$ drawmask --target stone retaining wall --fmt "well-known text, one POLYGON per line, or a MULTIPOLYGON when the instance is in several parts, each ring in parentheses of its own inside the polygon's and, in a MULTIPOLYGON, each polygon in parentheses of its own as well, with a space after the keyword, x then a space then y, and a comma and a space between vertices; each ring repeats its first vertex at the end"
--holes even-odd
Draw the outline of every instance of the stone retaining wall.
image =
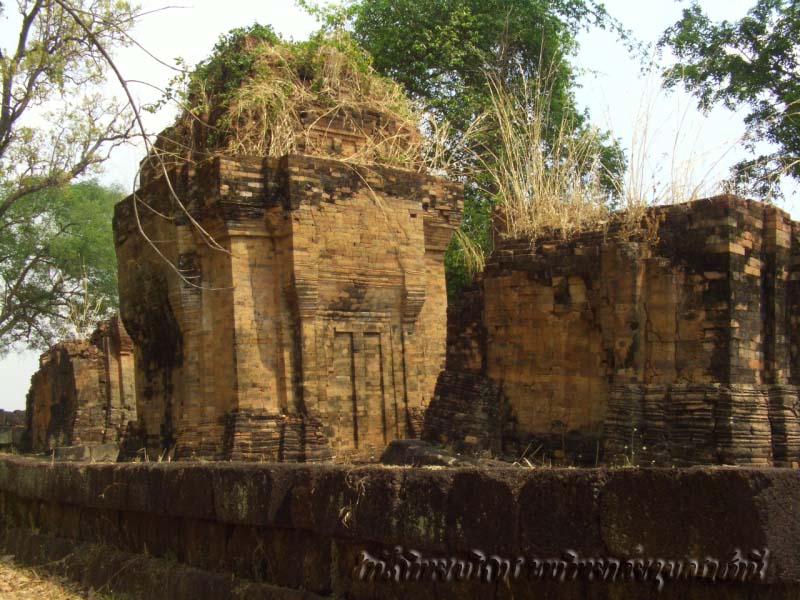
POLYGON ((800 594, 799 519, 793 508, 800 502, 800 472, 786 469, 540 469, 423 469, 280 464, 166 463, 71 465, 11 457, 0 460, 0 508, 5 522, 0 545, 35 561, 38 547, 43 561, 79 547, 96 548, 91 555, 69 558, 92 566, 87 578, 106 572, 112 590, 117 586, 147 597, 137 583, 155 585, 147 560, 158 559, 159 568, 176 574, 168 586, 170 598, 237 597, 233 590, 252 582, 270 587, 263 597, 418 598, 582 598, 623 600, 656 597, 656 558, 683 563, 683 577, 665 580, 659 598, 796 598, 800 594), (474 577, 506 558, 512 566, 508 580, 478 581, 474 577), (135 578, 102 566, 104 551, 115 565, 126 555, 141 570, 135 578), (614 558, 620 561, 620 576, 615 583, 597 581, 614 558), (734 558, 740 566, 749 561, 748 582, 732 581, 734 558), (456 558, 472 565, 470 578, 452 569, 456 558), (429 564, 419 581, 390 581, 394 577, 417 576, 425 558, 429 564), (455 581, 434 580, 432 560, 455 581), (201 576, 218 583, 206 588, 189 583, 201 576), (640 580, 627 580, 627 563, 640 580), (701 577, 690 577, 696 557, 701 577), (516 579, 512 570, 523 559, 516 579))

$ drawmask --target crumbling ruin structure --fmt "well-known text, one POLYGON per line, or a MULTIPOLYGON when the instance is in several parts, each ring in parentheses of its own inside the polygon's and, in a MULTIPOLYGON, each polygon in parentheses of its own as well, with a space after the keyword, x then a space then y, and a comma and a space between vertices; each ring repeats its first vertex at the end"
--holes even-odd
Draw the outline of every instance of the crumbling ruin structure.
POLYGON ((655 210, 654 217, 660 223, 657 240, 623 239, 589 232, 568 241, 544 241, 532 249, 528 240, 500 240, 479 282, 450 313, 447 366, 427 415, 425 437, 474 450, 505 451, 518 457, 526 450, 588 466, 603 463, 674 465, 710 464, 797 465, 800 454, 800 225, 774 206, 728 195, 655 210))
POLYGON ((0 451, 5 450, 23 450, 25 444, 26 418, 25 411, 21 410, 7 411, 0 409, 0 451))
MULTIPOLYGON (((443 254, 453 232, 460 222, 461 185, 422 174, 411 164, 392 166, 374 160, 365 166, 361 158, 391 137, 406 145, 419 135, 402 130, 394 114, 347 105, 334 110, 318 106, 313 99, 292 109, 297 116, 291 152, 281 156, 249 157, 214 151, 170 167, 168 179, 153 160, 146 161, 139 192, 117 205, 114 227, 119 267, 121 315, 136 347, 137 407, 143 442, 152 453, 174 448, 176 457, 298 461, 378 455, 389 439, 419 436, 424 412, 444 363, 446 306, 443 254)), ((165 132, 161 143, 179 133, 165 132)))
POLYGON ((133 350, 132 341, 116 316, 101 323, 89 339, 59 342, 40 356, 40 369, 31 377, 31 386, 27 396, 26 412, 28 439, 32 452, 42 452, 63 446, 96 444, 120 441, 129 422, 136 419, 133 350))

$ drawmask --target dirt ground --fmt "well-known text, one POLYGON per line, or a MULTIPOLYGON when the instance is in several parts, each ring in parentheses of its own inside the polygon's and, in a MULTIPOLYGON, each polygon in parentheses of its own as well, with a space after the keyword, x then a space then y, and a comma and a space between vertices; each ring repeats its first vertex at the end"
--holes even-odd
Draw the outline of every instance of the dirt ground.
POLYGON ((104 596, 91 591, 86 592, 74 583, 64 579, 55 577, 33 569, 20 566, 15 563, 12 556, 0 556, 0 599, 5 600, 103 600, 104 596))

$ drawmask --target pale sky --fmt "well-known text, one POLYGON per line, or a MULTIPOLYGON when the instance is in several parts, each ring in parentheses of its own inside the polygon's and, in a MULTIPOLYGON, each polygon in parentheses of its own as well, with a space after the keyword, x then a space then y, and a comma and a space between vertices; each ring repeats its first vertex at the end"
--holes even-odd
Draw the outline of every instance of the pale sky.
MULTIPOLYGON (((648 135, 644 143, 648 158, 644 170, 648 184, 660 189, 665 181, 685 178, 696 183, 705 181, 704 189, 713 194, 715 182, 741 157, 736 141, 743 133, 742 117, 720 108, 705 118, 694 110, 695 102, 685 94, 659 92, 658 77, 642 76, 639 61, 632 59, 614 35, 604 31, 592 31, 579 36, 581 48, 573 63, 587 72, 580 77, 581 88, 577 94, 579 103, 588 108, 595 124, 612 130, 628 149, 643 147, 640 137, 632 144, 634 130, 642 132, 644 120, 636 117, 645 109, 648 135), (683 165, 691 160, 691 170, 683 165)), ((169 8, 145 17, 133 32, 135 39, 151 53, 167 63, 179 56, 192 65, 206 57, 220 35, 232 29, 257 22, 271 25, 286 38, 305 39, 316 27, 314 20, 294 5, 294 0, 197 0, 180 8, 169 8)), ((672 0, 605 0, 606 9, 643 42, 655 42, 663 30, 678 19, 683 4, 672 0)), ((0 409, 23 409, 31 375, 38 367, 38 353, 20 352, 0 360, 0 409)), ((119 66, 128 79, 145 81, 162 89, 174 73, 134 47, 117 52, 119 66)), ((138 162, 144 153, 140 148, 126 148, 118 151, 107 164, 102 180, 108 183, 119 183, 130 190, 138 162)), ((702 0, 701 4, 713 19, 739 19, 755 0, 702 0)), ((166 111, 158 116, 149 116, 148 128, 155 132, 170 124, 175 113, 166 111)), ((141 101, 155 100, 160 94, 149 86, 139 85, 133 88, 141 101)), ((143 9, 154 9, 164 6, 164 2, 139 0, 143 9)), ((0 22, 0 35, 8 35, 9 25, 0 22)), ((790 203, 784 206, 798 216, 795 206, 790 203)))

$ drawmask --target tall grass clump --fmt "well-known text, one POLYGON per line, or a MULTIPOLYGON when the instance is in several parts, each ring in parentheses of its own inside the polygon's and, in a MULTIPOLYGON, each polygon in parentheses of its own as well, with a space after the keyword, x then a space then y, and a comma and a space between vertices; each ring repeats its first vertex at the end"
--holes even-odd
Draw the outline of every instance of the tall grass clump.
POLYGON ((558 237, 565 239, 585 230, 606 230, 614 222, 616 231, 623 225, 639 222, 644 214, 644 202, 632 196, 626 196, 623 185, 607 171, 603 164, 602 147, 603 133, 595 127, 576 127, 575 121, 569 117, 554 121, 551 117, 551 95, 542 80, 525 80, 512 92, 490 77, 489 84, 491 102, 490 109, 482 118, 482 133, 495 143, 479 145, 476 151, 477 163, 489 183, 487 187, 494 196, 502 234, 515 238, 529 238, 534 245, 539 239, 558 237))
POLYGON ((691 104, 681 105, 679 98, 672 107, 666 106, 660 90, 654 91, 650 83, 650 89, 644 90, 633 125, 627 173, 619 189, 627 203, 636 206, 662 206, 689 202, 729 190, 720 176, 719 169, 729 155, 742 145, 743 140, 740 135, 703 151, 698 150, 705 146, 702 123, 691 117, 691 104), (659 141, 664 149, 660 154, 655 149, 659 141))

